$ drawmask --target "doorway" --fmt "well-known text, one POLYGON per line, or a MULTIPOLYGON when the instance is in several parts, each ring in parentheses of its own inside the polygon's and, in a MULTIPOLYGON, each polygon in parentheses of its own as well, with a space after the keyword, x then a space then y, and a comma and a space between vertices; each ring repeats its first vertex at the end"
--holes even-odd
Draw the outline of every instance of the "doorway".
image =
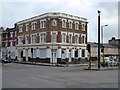
POLYGON ((57 63, 57 51, 58 50, 55 49, 51 50, 51 63, 57 63))

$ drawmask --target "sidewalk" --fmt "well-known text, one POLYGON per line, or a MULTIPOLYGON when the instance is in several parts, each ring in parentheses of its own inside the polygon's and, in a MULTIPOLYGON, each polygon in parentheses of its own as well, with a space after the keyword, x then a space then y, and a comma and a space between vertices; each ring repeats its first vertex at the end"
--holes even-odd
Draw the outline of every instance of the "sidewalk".
MULTIPOLYGON (((83 64, 64 64, 52 63, 54 64, 50 63, 46 63, 36 62, 13 62, 13 63, 26 64, 30 65, 34 65, 47 66, 53 66, 64 67, 68 67, 81 66, 87 66, 88 64, 87 63, 83 64)), ((95 65, 93 62, 91 65, 95 65)))
POLYGON ((59 67, 75 67, 86 66, 82 69, 87 70, 94 70, 98 71, 103 70, 116 70, 120 68, 117 66, 116 66, 110 67, 112 66, 108 67, 102 67, 101 65, 100 70, 98 69, 97 64, 98 63, 92 63, 91 65, 91 69, 87 69, 88 64, 87 63, 83 64, 57 64, 47 63, 33 62, 13 62, 16 63, 23 64, 32 65, 45 66, 59 67), (86 68, 85 69, 85 67, 86 67, 86 68))
POLYGON ((96 64, 95 66, 91 66, 91 68, 89 69, 83 69, 86 70, 94 70, 98 71, 105 70, 119 70, 119 66, 114 66, 110 67, 112 66, 106 67, 102 67, 101 65, 99 70, 96 64))

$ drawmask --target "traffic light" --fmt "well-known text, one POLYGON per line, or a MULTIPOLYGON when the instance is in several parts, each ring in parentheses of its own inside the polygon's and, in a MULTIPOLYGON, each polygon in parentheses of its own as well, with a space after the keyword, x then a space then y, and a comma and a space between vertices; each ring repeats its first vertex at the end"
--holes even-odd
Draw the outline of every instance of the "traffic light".
POLYGON ((103 48, 102 47, 101 52, 103 52, 103 48))
POLYGON ((101 51, 103 54, 104 50, 104 46, 102 46, 101 51))
POLYGON ((87 44, 87 49, 89 53, 91 51, 91 47, 90 44, 87 44))

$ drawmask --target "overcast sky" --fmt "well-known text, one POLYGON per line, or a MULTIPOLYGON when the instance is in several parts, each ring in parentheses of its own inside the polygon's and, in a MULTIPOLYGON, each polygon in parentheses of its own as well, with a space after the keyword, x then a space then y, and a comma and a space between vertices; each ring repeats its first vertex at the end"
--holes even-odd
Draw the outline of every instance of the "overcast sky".
POLYGON ((38 15, 48 12, 60 12, 69 14, 73 15, 87 18, 88 22, 88 41, 95 42, 97 42, 97 21, 98 15, 97 10, 100 10, 101 12, 101 25, 105 25, 108 24, 108 26, 106 27, 104 27, 104 42, 108 42, 109 39, 114 36, 114 37, 118 38, 118 1, 120 0, 104 0, 104 3, 103 0, 1 0, 0 5, 0 26, 7 27, 13 27, 16 22, 32 17, 38 15))

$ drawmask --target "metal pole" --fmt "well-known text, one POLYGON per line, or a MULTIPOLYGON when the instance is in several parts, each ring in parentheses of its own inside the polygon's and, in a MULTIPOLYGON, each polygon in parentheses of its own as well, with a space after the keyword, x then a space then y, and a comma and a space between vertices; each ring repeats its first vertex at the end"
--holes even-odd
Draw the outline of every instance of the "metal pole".
POLYGON ((103 27, 108 26, 109 25, 103 25, 105 26, 101 26, 101 37, 102 43, 103 55, 103 64, 105 64, 104 55, 104 51, 103 38, 103 27))
POLYGON ((100 13, 101 13, 98 9, 98 69, 100 69, 100 13))
POLYGON ((103 66, 105 64, 104 57, 104 51, 103 40, 103 26, 101 26, 101 35, 102 45, 103 53, 102 51, 103 55, 102 58, 103 56, 103 66))

